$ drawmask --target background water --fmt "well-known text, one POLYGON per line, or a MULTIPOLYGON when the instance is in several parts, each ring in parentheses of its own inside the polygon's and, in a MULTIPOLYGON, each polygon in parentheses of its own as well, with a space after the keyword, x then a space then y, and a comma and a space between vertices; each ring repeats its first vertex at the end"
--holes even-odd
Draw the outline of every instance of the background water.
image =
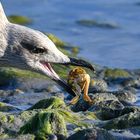
POLYGON ((140 59, 139 55, 140 49, 140 3, 139 5, 140 0, 49 0, 5 0, 1 0, 4 6, 7 15, 16 14, 20 15, 24 15, 31 18, 34 22, 29 27, 43 31, 52 33, 59 37, 63 40, 67 42, 71 43, 80 47, 81 49, 79 56, 87 59, 92 62, 94 62, 101 65, 113 67, 130 68, 128 69, 140 68, 140 59), (77 24, 76 21, 82 19, 94 19, 102 22, 114 23, 120 27, 116 29, 111 29, 95 27, 91 28, 82 26, 77 24))

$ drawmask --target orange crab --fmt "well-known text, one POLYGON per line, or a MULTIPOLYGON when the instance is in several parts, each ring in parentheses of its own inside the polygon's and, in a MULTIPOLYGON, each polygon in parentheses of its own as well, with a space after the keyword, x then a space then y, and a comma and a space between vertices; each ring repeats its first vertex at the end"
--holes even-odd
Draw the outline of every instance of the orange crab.
POLYGON ((90 78, 89 74, 87 74, 85 70, 80 67, 77 67, 75 68, 69 72, 67 83, 71 86, 72 90, 74 90, 76 94, 76 95, 70 102, 70 104, 74 104, 78 102, 76 101, 78 101, 82 91, 84 91, 83 99, 86 101, 90 102, 91 103, 92 101, 88 95, 88 91, 90 82, 90 78))

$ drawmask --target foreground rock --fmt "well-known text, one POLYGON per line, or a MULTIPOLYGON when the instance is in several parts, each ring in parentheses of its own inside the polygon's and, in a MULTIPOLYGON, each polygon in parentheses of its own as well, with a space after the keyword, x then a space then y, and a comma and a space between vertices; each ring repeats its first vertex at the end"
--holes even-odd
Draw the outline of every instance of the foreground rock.
POLYGON ((105 124, 104 128, 107 129, 122 129, 135 127, 139 127, 140 125, 140 112, 131 112, 129 113, 124 115, 117 118, 111 120, 106 123, 108 124, 105 124))
POLYGON ((67 136, 67 132, 66 125, 65 121, 62 115, 61 116, 58 112, 54 111, 49 111, 43 112, 43 111, 37 114, 28 122, 22 127, 20 128, 20 132, 18 133, 23 134, 28 134, 28 133, 36 135, 36 139, 45 139, 43 140, 47 139, 47 137, 51 134, 55 134, 58 138, 58 140, 66 137, 67 136))
POLYGON ((0 111, 5 112, 14 112, 19 111, 21 110, 11 105, 4 103, 0 102, 0 111))
MULTIPOLYGON (((72 106, 72 109, 74 112, 85 111, 92 107, 93 106, 94 107, 95 106, 99 106, 99 104, 102 105, 100 104, 102 101, 103 105, 102 106, 106 105, 105 104, 104 102, 112 100, 118 102, 119 102, 117 97, 115 95, 108 93, 97 93, 93 94, 89 94, 90 98, 94 101, 93 102, 92 104, 87 103, 89 102, 84 101, 82 97, 80 99, 76 104, 72 106)), ((121 102, 120 105, 121 107, 121 102)))
POLYGON ((92 114, 88 113, 88 112, 83 114, 81 113, 74 113, 67 107, 62 99, 57 97, 53 97, 40 101, 32 107, 32 109, 18 113, 9 114, 1 112, 0 115, 0 132, 1 138, 5 138, 4 137, 12 139, 16 137, 16 138, 20 135, 29 133, 37 138, 46 139, 47 137, 51 137, 56 136, 56 138, 61 139, 66 137, 74 132, 74 129, 85 128, 92 127, 93 125, 92 121, 96 119, 96 117, 93 112, 92 114))
POLYGON ((65 107, 66 107, 64 101, 57 97, 52 97, 47 99, 41 100, 34 105, 30 108, 29 109, 29 110, 36 109, 56 109, 62 107, 60 108, 65 107))
POLYGON ((91 129, 87 129, 81 130, 69 137, 67 140, 116 140, 115 137, 105 130, 103 129, 93 128, 91 129))
POLYGON ((130 107, 125 107, 121 109, 118 109, 114 108, 116 109, 111 108, 103 107, 99 109, 95 110, 94 111, 95 114, 99 119, 104 120, 109 120, 122 116, 126 114, 139 112, 140 110, 138 107, 132 106, 128 106, 130 107))

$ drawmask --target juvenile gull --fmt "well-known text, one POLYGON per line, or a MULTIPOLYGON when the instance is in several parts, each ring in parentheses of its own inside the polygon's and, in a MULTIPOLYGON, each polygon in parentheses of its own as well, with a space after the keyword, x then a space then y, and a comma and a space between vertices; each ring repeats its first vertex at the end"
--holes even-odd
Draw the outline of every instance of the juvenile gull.
POLYGON ((36 30, 31 29, 23 26, 11 23, 8 21, 3 9, 1 2, 0 5, 0 66, 3 67, 15 67, 21 69, 33 71, 49 76, 51 79, 55 81, 64 88, 68 92, 72 95, 75 96, 75 94, 71 89, 57 74, 51 67, 51 63, 57 63, 65 65, 69 65, 81 66, 86 67, 92 70, 94 70, 94 69, 91 64, 83 60, 79 59, 71 58, 65 55, 57 49, 53 42, 44 34, 36 30))

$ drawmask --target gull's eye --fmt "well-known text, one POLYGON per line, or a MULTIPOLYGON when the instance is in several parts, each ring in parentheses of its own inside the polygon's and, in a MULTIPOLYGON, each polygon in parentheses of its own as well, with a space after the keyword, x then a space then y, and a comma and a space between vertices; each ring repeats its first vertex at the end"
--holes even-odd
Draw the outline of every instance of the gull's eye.
POLYGON ((41 48, 34 48, 34 49, 30 51, 33 53, 44 53, 45 51, 45 49, 41 48))
POLYGON ((30 53, 34 53, 37 54, 47 52, 47 50, 43 48, 37 48, 34 44, 24 43, 26 42, 21 42, 22 47, 23 47, 29 51, 30 53))

